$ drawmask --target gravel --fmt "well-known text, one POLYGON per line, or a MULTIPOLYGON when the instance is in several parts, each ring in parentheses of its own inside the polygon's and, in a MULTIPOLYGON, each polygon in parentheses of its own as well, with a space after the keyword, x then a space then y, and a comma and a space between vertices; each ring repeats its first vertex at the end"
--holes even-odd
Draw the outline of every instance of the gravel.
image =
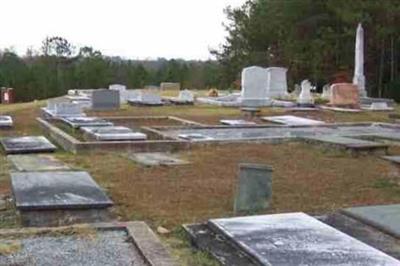
POLYGON ((86 266, 97 265, 120 266, 129 265, 142 266, 146 265, 133 243, 130 241, 126 232, 119 230, 111 231, 99 231, 93 237, 77 236, 34 236, 21 239, 22 248, 18 252, 8 256, 0 256, 0 265, 33 265, 37 266, 41 265, 74 266, 86 266))

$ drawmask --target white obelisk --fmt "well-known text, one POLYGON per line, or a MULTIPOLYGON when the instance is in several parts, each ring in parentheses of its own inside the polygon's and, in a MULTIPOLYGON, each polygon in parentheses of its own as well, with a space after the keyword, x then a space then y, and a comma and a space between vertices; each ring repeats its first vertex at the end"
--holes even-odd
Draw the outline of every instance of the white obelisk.
POLYGON ((357 29, 356 37, 355 56, 355 69, 354 73, 353 84, 358 85, 360 96, 361 97, 366 97, 367 93, 365 87, 365 82, 366 84, 364 73, 364 31, 362 27, 361 23, 359 23, 357 29))

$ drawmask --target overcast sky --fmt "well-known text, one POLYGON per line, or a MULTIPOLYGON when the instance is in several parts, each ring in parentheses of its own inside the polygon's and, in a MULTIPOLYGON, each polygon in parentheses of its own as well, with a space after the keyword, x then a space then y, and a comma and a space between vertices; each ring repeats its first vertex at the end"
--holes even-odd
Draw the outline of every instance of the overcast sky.
POLYGON ((22 55, 28 47, 39 48, 43 39, 47 36, 62 36, 77 46, 88 45, 100 50, 103 54, 121 56, 128 58, 155 58, 159 57, 193 59, 206 59, 210 57, 209 48, 216 48, 223 42, 225 34, 222 23, 226 19, 222 11, 227 5, 240 6, 246 0, 67 0, 0 0, 0 48, 13 48, 22 55))

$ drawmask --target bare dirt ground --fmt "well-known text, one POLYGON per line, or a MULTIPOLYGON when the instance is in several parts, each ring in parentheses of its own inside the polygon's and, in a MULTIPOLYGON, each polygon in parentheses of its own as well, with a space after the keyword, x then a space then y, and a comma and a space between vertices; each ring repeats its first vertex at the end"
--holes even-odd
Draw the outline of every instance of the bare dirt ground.
MULTIPOLYGON (((379 204, 400 203, 400 182, 398 169, 390 163, 382 160, 375 156, 352 157, 348 154, 337 152, 327 152, 319 147, 302 143, 292 142, 279 144, 240 144, 216 146, 210 145, 179 153, 183 158, 191 161, 190 165, 171 167, 156 167, 148 168, 135 164, 120 153, 96 153, 75 155, 61 151, 56 152, 56 156, 72 166, 88 171, 100 185, 104 188, 115 203, 114 211, 120 220, 145 220, 154 228, 160 225, 179 232, 163 238, 184 265, 211 265, 212 261, 200 254, 190 252, 186 242, 181 240, 179 230, 181 224, 205 221, 209 218, 231 216, 238 168, 240 162, 264 163, 273 166, 273 195, 272 206, 266 213, 302 211, 314 214, 324 213, 350 206, 379 204)), ((225 108, 205 106, 131 107, 124 106, 122 110, 115 112, 97 112, 91 114, 99 116, 113 116, 172 115, 202 123, 217 124, 222 118, 240 118, 240 110, 233 108, 225 108)), ((0 137, 11 135, 43 135, 35 120, 39 113, 39 106, 35 104, 24 104, 17 107, 0 106, 0 113, 7 113, 13 115, 16 127, 11 130, 0 131, 0 137)), ((263 115, 273 115, 292 114, 332 122, 389 121, 386 113, 376 113, 366 112, 358 114, 336 113, 328 111, 305 113, 288 113, 281 109, 263 109, 263 115)), ((8 169, 5 156, 0 153, 0 194, 10 195, 8 169)), ((7 222, 0 223, 0 227, 18 226, 13 219, 5 220, 6 212, 0 212, 0 219, 7 222)), ((390 148, 390 154, 400 154, 400 147, 390 148)))

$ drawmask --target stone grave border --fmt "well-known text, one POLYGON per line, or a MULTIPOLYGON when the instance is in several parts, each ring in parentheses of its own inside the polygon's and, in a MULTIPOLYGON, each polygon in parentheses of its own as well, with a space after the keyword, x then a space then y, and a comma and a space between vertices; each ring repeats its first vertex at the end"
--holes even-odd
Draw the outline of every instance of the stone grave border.
MULTIPOLYGON (((146 134, 155 136, 162 139, 160 140, 126 141, 82 141, 77 139, 60 128, 50 123, 50 121, 58 121, 58 119, 54 119, 46 120, 42 118, 36 118, 40 126, 45 132, 45 134, 52 138, 60 146, 66 150, 76 154, 77 153, 87 151, 119 151, 123 150, 137 152, 160 152, 182 150, 189 149, 190 142, 185 140, 176 139, 159 134, 159 131, 147 126, 142 126, 141 128, 146 134)), ((173 116, 117 116, 113 117, 98 117, 111 122, 118 122, 129 121, 131 122, 143 120, 172 120, 184 125, 185 128, 190 127, 203 127, 203 124, 173 116)))
POLYGON ((163 265, 168 266, 173 266, 177 265, 159 239, 146 223, 141 221, 134 221, 132 222, 117 222, 103 223, 83 224, 58 227, 54 227, 28 228, 30 227, 13 229, 0 229, 0 238, 22 238, 36 235, 41 236, 48 234, 55 233, 62 234, 63 232, 67 232, 74 229, 78 231, 81 229, 93 229, 97 231, 103 231, 120 230, 126 232, 133 246, 137 249, 139 253, 148 265, 153 266, 163 265))

